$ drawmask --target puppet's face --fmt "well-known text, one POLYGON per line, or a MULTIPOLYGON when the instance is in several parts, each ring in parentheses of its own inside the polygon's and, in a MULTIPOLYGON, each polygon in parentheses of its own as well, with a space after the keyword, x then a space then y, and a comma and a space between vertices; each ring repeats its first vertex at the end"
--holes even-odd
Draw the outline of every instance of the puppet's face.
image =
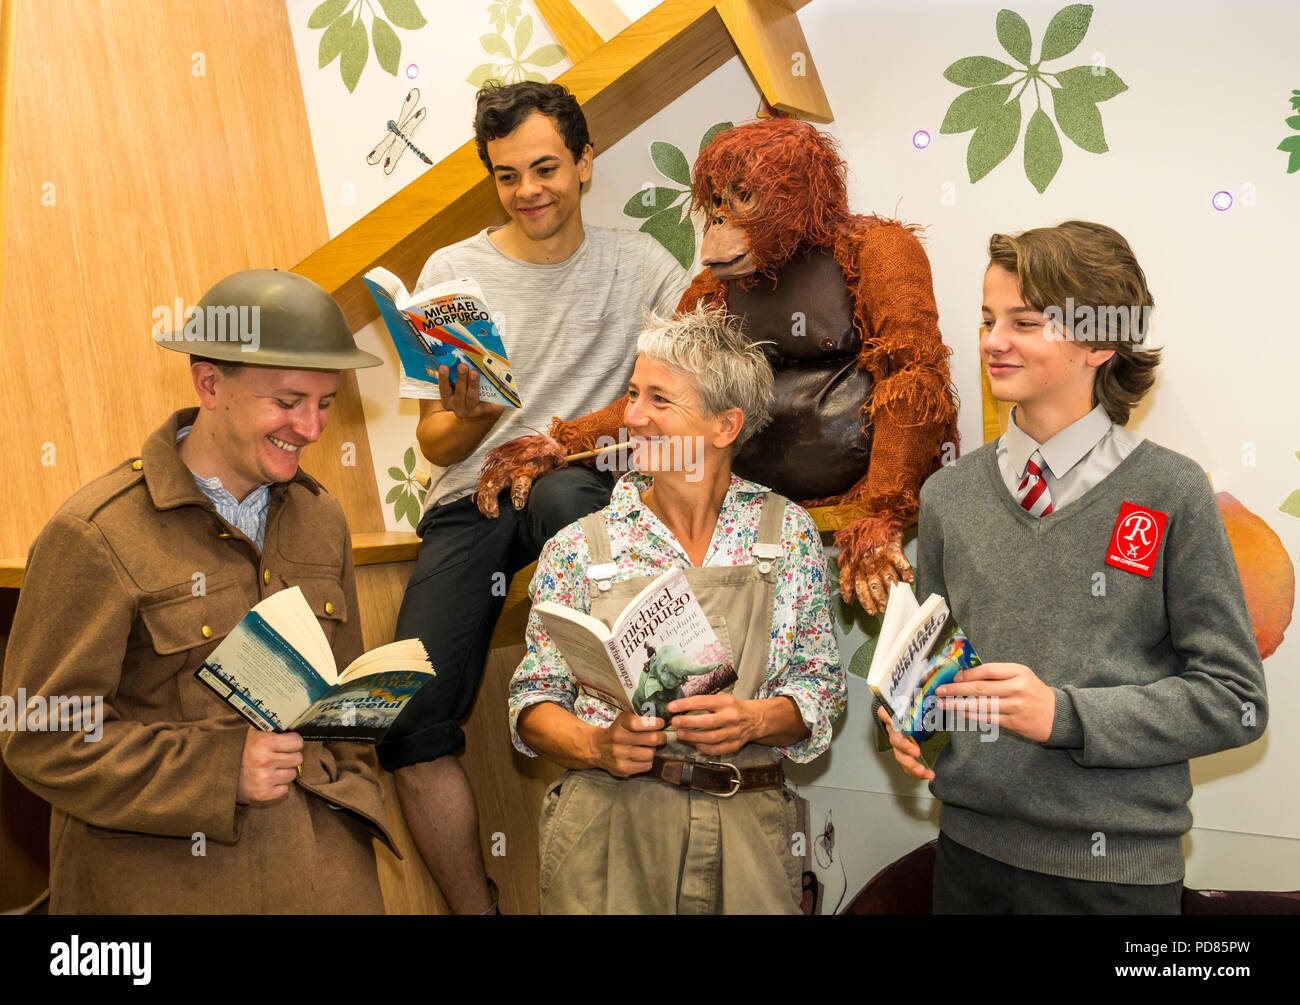
POLYGON ((743 180, 738 180, 720 190, 714 185, 701 250, 701 264, 711 269, 713 276, 723 280, 733 280, 752 274, 756 267, 743 221, 754 214, 758 207, 758 198, 743 180))

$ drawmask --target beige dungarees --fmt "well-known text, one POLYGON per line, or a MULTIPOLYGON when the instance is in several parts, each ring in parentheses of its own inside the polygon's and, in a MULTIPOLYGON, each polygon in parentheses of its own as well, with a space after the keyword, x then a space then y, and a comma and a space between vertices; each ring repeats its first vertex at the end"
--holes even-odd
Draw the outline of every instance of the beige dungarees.
MULTIPOLYGON (((570 771, 545 794, 540 823, 540 889, 542 913, 800 913, 801 859, 792 854, 798 815, 793 795, 784 789, 742 792, 728 799, 646 778, 617 779, 601 769, 570 771)), ((764 502, 752 563, 743 566, 686 568, 685 575, 737 669, 736 698, 751 699, 764 681, 768 662, 776 580, 779 573, 785 498, 770 492, 764 502)), ((592 579, 591 614, 608 624, 653 577, 644 576, 618 581, 592 579)), ((776 763, 780 756, 770 747, 752 743, 730 756, 710 758, 669 734, 669 742, 658 751, 665 756, 729 762, 741 767, 776 763)), ((595 572, 605 565, 612 576, 608 530, 598 512, 581 521, 595 572)))

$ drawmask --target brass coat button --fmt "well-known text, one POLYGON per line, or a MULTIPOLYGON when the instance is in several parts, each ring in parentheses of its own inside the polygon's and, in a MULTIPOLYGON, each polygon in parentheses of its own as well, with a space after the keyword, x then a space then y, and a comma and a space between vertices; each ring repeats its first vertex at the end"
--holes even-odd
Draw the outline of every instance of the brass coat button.
POLYGON ((271 580, 271 571, 268 569, 263 571, 263 579, 265 584, 269 584, 271 580))
POLYGON ((836 343, 834 339, 826 336, 821 342, 821 348, 826 351, 830 351, 836 349, 836 343))
POLYGON ((217 535, 219 539, 231 539, 233 535, 227 531, 220 531, 217 535))
POLYGON ((210 638, 212 635, 212 631, 209 625, 203 625, 201 629, 201 633, 204 638, 210 638))
POLYGON ((332 603, 327 601, 324 608, 326 614, 331 616, 334 612, 334 607, 332 603))
POLYGON ((132 461, 131 466, 132 470, 138 471, 142 469, 142 460, 138 459, 132 461))

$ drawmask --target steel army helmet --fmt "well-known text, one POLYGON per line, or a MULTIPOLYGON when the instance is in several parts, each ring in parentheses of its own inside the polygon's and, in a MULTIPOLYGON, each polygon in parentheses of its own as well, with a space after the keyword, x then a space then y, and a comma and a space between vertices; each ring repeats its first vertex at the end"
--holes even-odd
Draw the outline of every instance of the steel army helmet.
POLYGON ((155 341, 164 348, 221 362, 293 369, 345 370, 381 365, 382 359, 358 348, 341 308, 329 293, 316 283, 293 272, 269 269, 236 272, 210 287, 180 329, 155 334, 155 341))

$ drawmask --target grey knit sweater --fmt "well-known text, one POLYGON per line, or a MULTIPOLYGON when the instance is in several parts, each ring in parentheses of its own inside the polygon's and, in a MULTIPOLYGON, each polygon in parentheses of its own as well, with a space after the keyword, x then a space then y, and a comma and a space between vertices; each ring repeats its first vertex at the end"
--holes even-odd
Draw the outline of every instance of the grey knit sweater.
POLYGON ((1195 461, 1144 440, 1111 474, 1078 500, 1040 520, 1019 509, 1000 476, 992 443, 932 475, 920 493, 918 595, 942 594, 983 661, 1024 663, 1055 691, 1056 709, 1052 735, 1041 745, 1002 728, 994 742, 982 742, 977 730, 957 731, 937 762, 931 792, 943 802, 940 827, 951 839, 989 857, 1021 868, 1078 879, 1137 884, 1171 883, 1185 874, 1180 838, 1191 827, 1189 758, 1249 743, 1263 734, 1267 717, 1264 674, 1227 535, 1206 475, 1195 461), (1169 514, 1150 579, 1104 563, 1124 501, 1169 514))

